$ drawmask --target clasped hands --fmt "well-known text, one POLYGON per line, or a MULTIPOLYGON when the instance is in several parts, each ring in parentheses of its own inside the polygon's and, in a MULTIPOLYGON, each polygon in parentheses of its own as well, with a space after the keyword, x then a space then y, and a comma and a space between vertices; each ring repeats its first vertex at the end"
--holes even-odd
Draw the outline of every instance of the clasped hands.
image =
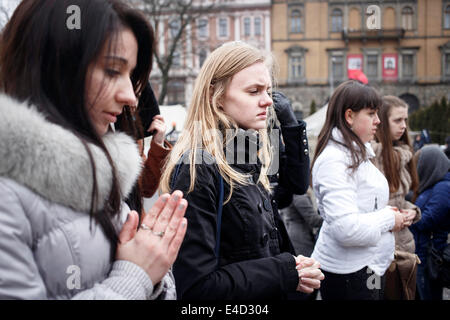
POLYGON ((320 281, 324 279, 324 275, 320 269, 320 263, 312 258, 306 257, 302 255, 298 255, 300 256, 294 257, 296 261, 296 268, 298 272, 299 278, 299 283, 296 290, 301 292, 308 293, 312 293, 316 289, 320 289, 320 281))
POLYGON ((407 227, 411 226, 417 213, 418 212, 414 209, 404 209, 400 210, 396 207, 391 207, 392 211, 393 209, 395 213, 395 224, 392 230, 393 231, 399 231, 407 227))
POLYGON ((161 281, 161 280, 175 261, 186 232, 187 221, 184 215, 188 204, 181 191, 177 190, 170 195, 166 194, 161 195, 147 214, 143 216, 142 221, 139 221, 139 217, 136 211, 131 211, 119 235, 119 242, 116 255, 116 259, 129 261, 139 266, 148 274, 154 285, 161 281))

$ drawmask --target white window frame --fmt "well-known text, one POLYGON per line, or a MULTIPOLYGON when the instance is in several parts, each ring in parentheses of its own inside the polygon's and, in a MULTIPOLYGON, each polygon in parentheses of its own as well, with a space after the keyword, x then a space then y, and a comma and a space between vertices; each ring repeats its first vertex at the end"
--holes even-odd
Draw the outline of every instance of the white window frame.
POLYGON ((254 17, 253 25, 254 27, 254 35, 257 36, 261 36, 263 34, 262 29, 262 21, 263 21, 262 17, 258 16, 256 17, 254 17), (257 25, 256 21, 259 21, 259 27, 257 27, 257 25))
POLYGON ((229 26, 229 18, 227 17, 219 16, 217 20, 217 37, 220 39, 224 39, 228 38, 230 33, 229 26), (224 35, 221 34, 222 29, 221 28, 221 21, 225 21, 226 23, 226 34, 224 35))
POLYGON ((251 35, 251 29, 252 19, 248 16, 244 16, 242 20, 243 22, 243 33, 244 37, 250 37, 251 35), (248 26, 248 31, 247 29, 248 26), (248 25, 247 23, 248 21, 248 25))
POLYGON ((196 31, 197 37, 197 38, 201 39, 205 39, 209 37, 209 20, 206 18, 199 18, 196 23, 197 29, 197 33, 196 31), (206 24, 203 26, 201 26, 202 21, 206 21, 206 24), (200 31, 201 30, 203 31, 200 31))

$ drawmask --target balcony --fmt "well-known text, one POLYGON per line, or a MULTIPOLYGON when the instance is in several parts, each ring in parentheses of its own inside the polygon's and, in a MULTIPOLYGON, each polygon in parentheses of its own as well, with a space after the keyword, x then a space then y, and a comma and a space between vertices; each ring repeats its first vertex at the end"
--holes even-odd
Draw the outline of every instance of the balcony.
POLYGON ((395 40, 399 42, 404 36, 405 30, 401 28, 397 28, 395 29, 385 29, 369 30, 363 29, 365 30, 352 30, 344 29, 342 32, 342 39, 347 43, 354 40, 359 41, 365 42, 375 40, 382 42, 386 40, 395 40))

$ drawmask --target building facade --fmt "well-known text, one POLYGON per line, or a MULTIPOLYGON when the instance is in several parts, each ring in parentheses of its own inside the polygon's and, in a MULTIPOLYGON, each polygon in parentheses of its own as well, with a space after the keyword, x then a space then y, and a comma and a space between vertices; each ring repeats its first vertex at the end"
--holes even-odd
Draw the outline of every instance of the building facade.
MULTIPOLYGON (((242 40, 264 50, 271 52, 271 0, 198 0, 198 6, 210 6, 208 12, 195 18, 194 22, 186 28, 183 40, 177 47, 176 58, 169 74, 170 79, 166 98, 164 103, 169 105, 176 104, 187 105, 190 100, 193 89, 195 79, 204 61, 212 51, 223 43, 236 40, 242 40)), ((157 40, 157 49, 161 55, 169 50, 171 32, 176 29, 178 17, 168 12, 159 22, 157 40)), ((158 95, 161 73, 155 64, 151 77, 152 86, 158 95)))
POLYGON ((320 106, 324 105, 335 87, 348 78, 349 72, 360 70, 368 77, 369 84, 377 88, 383 95, 388 94, 399 96, 409 103, 411 112, 420 106, 427 105, 450 93, 450 0, 395 0, 373 1, 349 0, 272 0, 272 49, 279 65, 278 87, 291 98, 295 110, 303 117, 309 115, 312 100, 320 106))

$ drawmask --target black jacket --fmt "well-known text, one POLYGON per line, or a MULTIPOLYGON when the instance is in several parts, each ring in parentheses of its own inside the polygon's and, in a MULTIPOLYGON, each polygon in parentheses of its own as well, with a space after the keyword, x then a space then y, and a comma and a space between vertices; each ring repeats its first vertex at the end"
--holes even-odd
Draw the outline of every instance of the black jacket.
MULTIPOLYGON (((173 269, 176 281, 178 299, 282 299, 295 291, 298 284, 298 274, 295 268, 294 251, 273 199, 263 187, 254 183, 258 179, 261 164, 249 155, 251 140, 246 137, 246 147, 240 150, 238 144, 234 144, 234 155, 246 153, 246 163, 238 164, 235 157, 231 167, 239 172, 250 174, 252 184, 245 186, 238 186, 234 189, 231 200, 223 206, 219 266, 214 253, 214 249, 216 242, 217 208, 219 192, 219 173, 213 157, 205 152, 198 151, 204 159, 201 164, 196 164, 196 178, 194 192, 187 193, 190 182, 189 164, 182 164, 172 188, 182 190, 189 204, 186 213, 188 229, 173 269)), ((224 181, 224 201, 229 196, 229 186, 224 181)))
POLYGON ((308 188, 310 175, 310 163, 308 142, 306 132, 306 122, 299 120, 297 126, 287 127, 281 127, 283 142, 280 142, 280 168, 279 173, 271 177, 271 181, 274 185, 274 198, 279 209, 285 208, 291 204, 293 199, 293 194, 305 194, 308 188))

